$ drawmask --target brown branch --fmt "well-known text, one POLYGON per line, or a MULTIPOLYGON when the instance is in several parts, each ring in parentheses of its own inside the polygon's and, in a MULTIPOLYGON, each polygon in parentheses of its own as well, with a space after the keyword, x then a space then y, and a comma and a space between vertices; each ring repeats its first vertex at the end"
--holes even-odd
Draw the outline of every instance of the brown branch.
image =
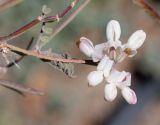
MULTIPOLYGON (((22 56, 16 60, 14 61, 16 62, 12 62, 5 66, 5 67, 9 68, 15 65, 15 63, 17 63, 21 61, 24 57, 26 55, 22 54, 24 55, 20 55, 22 56)), ((27 50, 29 50, 33 42, 34 38, 32 37, 26 49, 27 50)))
POLYGON ((22 1, 20 0, 0 0, 0 12, 15 5, 19 3, 20 2, 22 1))
MULTIPOLYGON (((52 16, 44 17, 44 18, 40 16, 35 19, 24 26, 13 32, 6 36, 0 37, 0 43, 1 41, 0 48, 8 47, 6 48, 8 48, 15 52, 20 53, 23 55, 33 56, 38 58, 42 60, 55 61, 59 61, 69 63, 75 63, 84 64, 93 65, 97 65, 97 63, 92 62, 94 61, 88 60, 71 59, 67 59, 56 57, 52 57, 54 56, 44 54, 36 51, 27 50, 11 45, 6 43, 6 41, 10 40, 22 34, 37 24, 41 22, 51 22, 58 21, 66 15, 75 5, 79 0, 74 0, 62 13, 55 15, 57 16, 52 16)), ((90 1, 91 0, 85 0, 83 4, 74 12, 64 24, 61 28, 63 28, 85 7, 90 1)))
POLYGON ((133 2, 145 9, 151 16, 155 17, 155 18, 160 20, 160 15, 151 4, 148 3, 144 0, 133 0, 133 2))
POLYGON ((25 32, 40 22, 41 21, 37 18, 38 19, 35 19, 29 23, 17 30, 9 34, 10 35, 0 37, 0 42, 8 41, 17 37, 25 32))
POLYGON ((92 0, 84 0, 84 2, 80 5, 78 9, 75 10, 77 11, 75 11, 69 16, 67 20, 66 20, 56 28, 53 32, 51 36, 53 38, 54 37, 63 29, 75 18, 80 11, 82 11, 82 9, 92 0))
POLYGON ((27 50, 11 45, 6 43, 2 43, 0 46, 0 48, 5 48, 6 47, 12 50, 12 51, 16 51, 16 52, 24 54, 29 56, 33 56, 41 59, 48 60, 58 61, 70 63, 85 63, 85 61, 84 60, 70 59, 66 59, 50 56, 52 55, 48 55, 35 51, 31 50, 27 50))
MULTIPOLYGON (((66 15, 75 5, 79 0, 74 0, 62 13, 58 14, 55 16, 50 16, 46 17, 40 16, 35 19, 27 24, 23 26, 17 30, 9 34, 10 35, 0 37, 0 47, 1 49, 6 48, 10 49, 12 51, 19 53, 23 55, 17 62, 21 60, 25 55, 30 56, 36 57, 44 61, 58 61, 66 63, 74 63, 83 64, 92 65, 96 66, 98 64, 90 60, 70 59, 62 58, 51 55, 44 54, 43 52, 39 52, 31 50, 27 50, 5 43, 8 41, 15 38, 24 33, 33 27, 41 22, 51 22, 58 21, 66 15)), ((44 93, 38 90, 28 87, 27 87, 23 85, 8 81, 4 80, 0 80, 0 85, 5 86, 3 87, 9 88, 18 92, 22 94, 25 92, 26 93, 28 93, 36 95, 43 95, 44 93)), ((86 0, 75 12, 71 15, 61 28, 63 29, 81 10, 85 7, 90 0, 86 0)))
POLYGON ((32 94, 35 95, 43 95, 45 94, 41 91, 37 90, 33 88, 28 87, 21 84, 18 84, 10 81, 4 80, 0 80, 0 85, 1 85, 5 87, 13 90, 16 91, 21 94, 26 93, 32 94))
POLYGON ((88 65, 97 66, 98 64, 98 62, 94 62, 91 60, 85 60, 85 63, 82 63, 88 65))
POLYGON ((1 43, 0 46, 0 48, 7 48, 11 50, 12 51, 23 54, 24 55, 36 57, 42 60, 54 61, 58 61, 68 63, 72 63, 83 64, 92 65, 94 66, 98 64, 96 63, 91 60, 87 60, 73 59, 67 59, 54 56, 45 54, 44 53, 31 50, 26 50, 12 45, 5 43, 1 43))
POLYGON ((41 22, 53 22, 58 21, 66 15, 75 5, 79 0, 74 0, 62 13, 55 15, 57 16, 52 16, 44 17, 44 18, 41 16, 38 17, 32 21, 22 27, 17 30, 13 32, 8 35, 0 37, 0 42, 8 41, 15 38, 24 33, 33 27, 41 22))

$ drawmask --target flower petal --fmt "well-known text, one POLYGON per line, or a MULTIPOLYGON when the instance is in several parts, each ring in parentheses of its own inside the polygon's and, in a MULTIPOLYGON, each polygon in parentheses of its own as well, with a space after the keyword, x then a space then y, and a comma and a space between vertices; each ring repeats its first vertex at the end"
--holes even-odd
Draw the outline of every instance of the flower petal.
POLYGON ((108 53, 108 57, 109 56, 111 60, 115 60, 115 59, 117 55, 115 47, 112 46, 112 48, 111 46, 108 53))
POLYGON ((125 82, 124 80, 122 84, 125 84, 127 86, 131 86, 131 73, 127 72, 127 74, 125 80, 125 82))
POLYGON ((106 55, 101 59, 101 60, 98 65, 97 68, 97 70, 103 71, 104 68, 106 64, 109 59, 106 55))
POLYGON ((116 60, 115 58, 116 63, 120 63, 121 62, 125 59, 126 55, 126 54, 123 50, 123 48, 119 47, 117 47, 116 52, 116 60))
POLYGON ((91 57, 93 61, 93 62, 97 62, 101 60, 102 59, 104 55, 102 55, 94 51, 91 56, 91 57))
POLYGON ((105 54, 104 51, 105 50, 109 48, 108 43, 104 42, 106 43, 97 44, 95 47, 94 52, 92 55, 92 60, 95 62, 97 62, 101 60, 105 54))
POLYGON ((111 20, 108 24, 106 30, 107 39, 110 41, 118 41, 120 37, 121 33, 121 30, 119 22, 115 20, 111 20))
POLYGON ((86 56, 91 57, 91 55, 92 55, 94 51, 94 47, 92 42, 88 39, 84 37, 81 37, 80 40, 80 44, 79 45, 80 51, 84 53, 86 56))
POLYGON ((121 83, 124 79, 127 73, 125 71, 119 72, 119 71, 114 69, 114 70, 111 71, 109 76, 108 77, 107 79, 106 77, 107 82, 112 83, 121 83))
POLYGON ((122 82, 116 83, 117 87, 120 87, 118 88, 123 89, 125 87, 131 86, 131 74, 128 72, 126 72, 126 76, 124 78, 122 82))
POLYGON ((122 42, 119 40, 114 41, 116 42, 116 49, 118 47, 122 47, 122 42))
POLYGON ((104 76, 106 79, 108 77, 113 66, 114 65, 114 61, 109 59, 108 59, 105 66, 103 70, 104 76))
POLYGON ((131 50, 135 50, 141 47, 144 42, 146 38, 146 34, 143 30, 139 30, 135 32, 130 36, 129 40, 128 38, 128 43, 126 45, 127 47, 133 49, 131 50))
POLYGON ((137 50, 135 49, 129 48, 127 44, 123 45, 122 49, 124 54, 129 57, 132 57, 136 55, 137 54, 137 50))
POLYGON ((126 101, 130 104, 136 104, 137 103, 137 99, 136 95, 134 91, 128 87, 124 87, 122 90, 122 95, 126 101))
POLYGON ((102 82, 103 78, 103 72, 101 71, 93 71, 91 72, 90 72, 87 78, 90 86, 95 86, 102 82))
POLYGON ((117 47, 121 47, 122 49, 122 42, 119 40, 114 40, 116 41, 110 40, 108 40, 107 44, 108 42, 108 46, 109 48, 114 47, 116 50, 117 47))
POLYGON ((137 51, 135 50, 131 50, 130 55, 129 53, 128 57, 134 57, 137 53, 137 51))
POLYGON ((115 41, 111 40, 109 40, 107 41, 109 48, 113 47, 116 48, 116 45, 115 41))
POLYGON ((108 49, 108 47, 109 47, 107 42, 106 42, 99 44, 95 45, 95 51, 98 52, 103 52, 105 50, 103 49, 108 49))
POLYGON ((105 93, 105 98, 106 100, 111 102, 112 101, 116 98, 117 94, 117 90, 116 85, 112 84, 107 84, 105 87, 104 91, 105 93))

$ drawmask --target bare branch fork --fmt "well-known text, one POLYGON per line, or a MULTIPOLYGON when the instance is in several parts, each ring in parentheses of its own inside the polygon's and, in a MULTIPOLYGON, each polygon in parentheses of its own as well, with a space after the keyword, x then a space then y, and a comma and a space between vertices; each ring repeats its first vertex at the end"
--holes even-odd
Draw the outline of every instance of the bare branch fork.
MULTIPOLYGON (((21 57, 15 60, 15 63, 13 62, 11 62, 5 66, 5 67, 9 68, 13 66, 15 65, 13 64, 20 62, 24 57, 26 55, 22 54, 24 55, 21 55, 21 57)), ((29 50, 30 49, 34 39, 33 36, 30 41, 29 42, 29 43, 26 48, 26 50, 29 50)))
MULTIPOLYGON (((5 43, 8 41, 15 38, 24 33, 37 24, 41 22, 53 22, 58 21, 66 15, 75 5, 79 0, 74 0, 62 13, 58 14, 55 16, 48 16, 43 18, 43 16, 40 16, 35 19, 24 26, 13 32, 6 36, 4 36, 0 37, 0 43, 1 41, 0 48, 2 48, 2 49, 6 47, 10 49, 11 50, 21 53, 23 53, 25 55, 32 56, 42 59, 46 60, 59 61, 69 63, 87 64, 90 65, 96 65, 96 63, 95 63, 90 60, 90 61, 88 60, 84 61, 86 60, 71 59, 67 59, 56 57, 55 57, 48 55, 35 51, 27 50, 5 43)), ((85 6, 87 2, 85 0, 85 6)), ((78 12, 80 11, 79 9, 78 12)), ((91 0, 87 0, 89 1, 91 0)), ((83 5, 82 7, 84 7, 83 5)), ((76 13, 77 15, 77 12, 76 13)))
MULTIPOLYGON (((0 49, 2 49, 2 50, 6 48, 11 51, 16 53, 22 55, 19 59, 15 60, 15 62, 19 62, 25 56, 33 56, 45 62, 55 61, 59 62, 68 63, 72 63, 83 64, 92 65, 94 66, 98 64, 96 63, 91 60, 70 59, 69 58, 57 57, 50 54, 46 54, 42 51, 34 50, 30 50, 30 46, 33 41, 33 39, 32 38, 27 48, 25 49, 23 49, 7 43, 9 41, 21 35, 36 25, 42 22, 43 23, 48 23, 58 21, 66 15, 75 5, 80 0, 74 0, 65 10, 55 16, 38 16, 38 17, 27 24, 21 27, 17 30, 5 36, 1 36, 0 39, 0 49)), ((9 88, 16 91, 21 94, 23 94, 23 92, 32 94, 37 95, 41 95, 44 93, 40 91, 29 87, 28 87, 12 82, 4 80, 0 80, 0 85, 5 86, 3 87, 9 88)), ((70 16, 62 25, 52 33, 52 38, 69 23, 91 0, 84 0, 84 1, 76 11, 71 15, 70 16)), ((6 67, 8 68, 14 65, 16 63, 11 63, 5 66, 6 67)))
POLYGON ((35 19, 30 22, 17 30, 13 32, 8 35, 0 37, 0 42, 5 42, 15 38, 24 33, 33 27, 41 22, 47 22, 45 23, 50 22, 60 21, 60 19, 64 17, 77 3, 79 0, 74 0, 62 13, 58 14, 55 16, 46 16, 48 17, 39 16, 35 19))

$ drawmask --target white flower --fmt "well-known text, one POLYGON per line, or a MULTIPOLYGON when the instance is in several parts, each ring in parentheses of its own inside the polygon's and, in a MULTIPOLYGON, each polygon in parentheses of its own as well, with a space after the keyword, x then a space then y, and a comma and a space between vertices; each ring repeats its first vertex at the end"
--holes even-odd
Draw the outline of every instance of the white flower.
POLYGON ((112 101, 116 98, 117 94, 117 89, 118 87, 121 91, 122 95, 126 101, 130 104, 136 104, 137 102, 137 98, 135 92, 131 89, 129 88, 131 84, 131 74, 127 72, 123 71, 124 72, 120 72, 116 70, 112 70, 108 78, 106 78, 106 81, 110 84, 106 84, 104 92, 105 92, 105 99, 108 101, 112 101))
POLYGON ((107 47, 107 43, 105 43, 99 44, 94 47, 92 42, 88 39, 84 37, 81 37, 80 40, 79 47, 80 51, 84 53, 86 56, 91 57, 94 62, 97 62, 101 60, 104 55, 103 50, 103 49, 107 47))
POLYGON ((131 57, 135 56, 137 52, 137 49, 141 47, 144 42, 146 38, 146 33, 142 30, 138 30, 132 34, 129 38, 127 43, 123 45, 122 46, 122 42, 119 40, 121 35, 121 30, 119 22, 115 20, 111 20, 108 24, 106 28, 106 32, 107 42, 102 43, 97 45, 94 47, 92 42, 88 39, 84 37, 81 37, 80 40, 79 47, 81 52, 83 52, 86 56, 91 57, 94 62, 97 62, 101 60, 104 55, 107 55, 108 57, 116 62, 120 62, 124 60, 126 56, 131 57))
POLYGON ((121 41, 118 39, 120 39, 121 31, 120 25, 118 21, 114 20, 111 20, 108 24, 106 29, 106 33, 108 41, 108 44, 109 48, 114 48, 114 49, 109 50, 109 56, 111 56, 113 55, 110 55, 111 51, 112 51, 113 54, 114 52, 114 58, 113 58, 114 60, 119 62, 123 60, 125 56, 132 57, 137 54, 137 49, 141 47, 144 42, 146 38, 146 33, 142 30, 138 30, 132 34, 128 40, 128 42, 126 44, 122 45, 121 41), (117 49, 120 50, 118 54, 117 52, 117 49))
POLYGON ((120 72, 114 69, 113 70, 113 66, 120 62, 122 62, 125 58, 126 57, 132 57, 137 54, 137 49, 141 47, 144 42, 146 38, 146 33, 142 30, 138 30, 132 34, 129 38, 127 43, 122 45, 122 42, 120 41, 121 31, 120 25, 118 21, 114 20, 111 20, 108 24, 106 28, 106 32, 107 42, 102 43, 97 45, 94 47, 92 42, 88 39, 84 37, 81 37, 80 40, 79 47, 81 52, 82 52, 87 56, 92 58, 93 62, 97 62, 99 61, 97 68, 97 70, 95 71, 90 72, 87 78, 90 86, 95 86, 101 83, 105 76, 105 80, 109 83, 105 87, 105 99, 109 101, 113 101, 116 98, 117 94, 117 88, 121 89, 121 93, 125 100, 130 104, 136 104, 137 100, 136 94, 133 90, 129 88, 131 85, 131 74, 127 72, 124 71, 120 72))
POLYGON ((111 60, 106 56, 105 55, 99 63, 97 67, 97 71, 94 71, 90 72, 87 78, 90 86, 95 86, 102 82, 103 80, 103 75, 104 77, 108 77, 108 76, 111 70, 114 63, 112 60, 111 60))

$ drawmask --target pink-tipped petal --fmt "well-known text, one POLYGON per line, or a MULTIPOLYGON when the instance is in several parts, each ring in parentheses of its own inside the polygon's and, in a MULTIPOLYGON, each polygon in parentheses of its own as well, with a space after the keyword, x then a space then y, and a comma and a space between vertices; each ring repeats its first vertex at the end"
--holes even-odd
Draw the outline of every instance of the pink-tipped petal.
POLYGON ((111 102, 112 101, 116 98, 117 94, 117 90, 116 85, 112 84, 106 84, 104 91, 105 95, 105 98, 106 100, 111 102))
POLYGON ((129 40, 128 38, 128 43, 126 44, 128 48, 132 48, 130 49, 135 50, 141 47, 144 42, 146 38, 146 34, 143 30, 139 30, 135 32, 130 36, 129 40))
POLYGON ((120 37, 121 33, 121 30, 119 22, 115 20, 111 20, 108 24, 106 30, 107 39, 110 41, 118 41, 120 37))
POLYGON ((128 87, 124 87, 122 90, 122 95, 126 101, 130 104, 136 104, 137 103, 137 99, 136 95, 134 91, 128 87))
POLYGON ((121 89, 125 88, 123 87, 127 87, 131 86, 131 74, 129 72, 125 72, 126 75, 125 76, 121 82, 116 83, 117 87, 119 87, 121 89))
POLYGON ((126 73, 125 79, 122 81, 122 84, 124 84, 124 86, 131 86, 131 73, 127 72, 126 73))
POLYGON ((83 52, 86 56, 91 57, 91 56, 94 52, 94 47, 92 42, 88 39, 84 37, 81 37, 80 40, 79 48, 81 52, 83 52))
POLYGON ((103 72, 101 71, 93 71, 91 72, 90 72, 87 78, 90 86, 95 86, 102 82, 103 80, 103 72))

